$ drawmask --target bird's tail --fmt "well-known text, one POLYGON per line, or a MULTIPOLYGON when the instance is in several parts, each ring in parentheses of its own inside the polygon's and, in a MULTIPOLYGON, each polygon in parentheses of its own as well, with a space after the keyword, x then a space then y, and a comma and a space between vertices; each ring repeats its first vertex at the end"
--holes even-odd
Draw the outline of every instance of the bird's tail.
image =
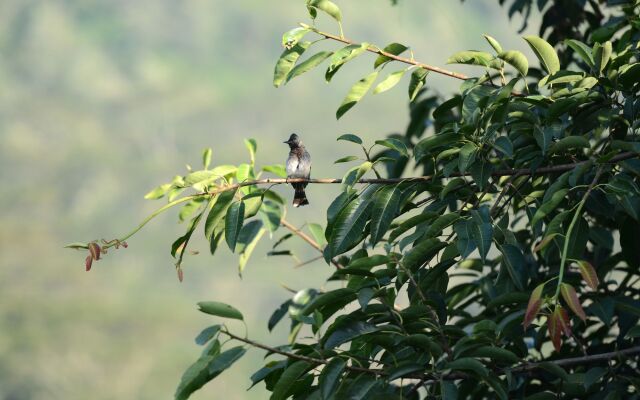
POLYGON ((309 203, 306 196, 304 185, 294 185, 295 192, 293 202, 293 207, 297 207, 302 206, 310 204, 309 203))

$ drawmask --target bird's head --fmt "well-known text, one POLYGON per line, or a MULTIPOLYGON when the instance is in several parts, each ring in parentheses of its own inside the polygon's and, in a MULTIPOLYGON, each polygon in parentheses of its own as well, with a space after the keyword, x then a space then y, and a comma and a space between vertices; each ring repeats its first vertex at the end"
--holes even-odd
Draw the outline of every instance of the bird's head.
POLYGON ((294 148, 299 147, 302 143, 300 139, 297 134, 293 133, 287 141, 284 141, 284 143, 288 144, 290 148, 294 148))

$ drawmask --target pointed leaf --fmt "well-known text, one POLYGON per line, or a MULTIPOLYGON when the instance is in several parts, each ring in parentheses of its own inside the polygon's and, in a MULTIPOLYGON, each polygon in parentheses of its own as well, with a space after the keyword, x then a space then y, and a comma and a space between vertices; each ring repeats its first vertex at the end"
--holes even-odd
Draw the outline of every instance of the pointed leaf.
POLYGON ((332 52, 326 51, 322 51, 313 55, 304 61, 299 64, 295 65, 286 76, 286 82, 288 82, 292 79, 302 74, 311 70, 321 64, 325 60, 332 55, 332 52))
POLYGON ((539 221, 551 213, 565 198, 568 192, 568 189, 561 189, 554 193, 552 197, 539 208, 534 215, 531 221, 531 226, 535 226, 539 221))
POLYGON ((355 156, 347 156, 334 161, 334 164, 349 162, 357 160, 359 160, 359 157, 355 156))
POLYGON ((478 248, 481 257, 484 263, 486 261, 486 257, 491 247, 493 232, 493 228, 491 224, 486 222, 481 223, 474 220, 470 226, 471 230, 471 236, 476 244, 478 248))
POLYGON ((275 385, 271 396, 271 400, 285 400, 289 395, 294 383, 304 372, 312 366, 307 361, 297 361, 287 367, 278 380, 275 385))
POLYGON ((560 140, 551 146, 550 151, 552 153, 561 153, 569 149, 580 148, 588 148, 590 147, 588 139, 582 136, 569 136, 560 140))
POLYGON ((362 98, 369 90, 378 75, 378 71, 374 71, 354 84, 336 112, 336 118, 339 119, 348 111, 359 102, 362 98))
POLYGON ((515 50, 510 50, 508 51, 499 53, 498 57, 516 69, 523 77, 527 75, 529 67, 528 59, 526 57, 522 52, 515 50))
MULTIPOLYGON (((402 44, 398 43, 391 43, 384 48, 382 52, 388 53, 394 55, 399 55, 408 49, 408 47, 402 44)), ((378 68, 381 65, 393 59, 383 55, 379 55, 374 63, 374 68, 378 68)))
POLYGON ((611 58, 612 52, 613 50, 611 41, 607 41, 603 44, 596 44, 593 50, 594 62, 594 66, 596 71, 600 74, 602 74, 608 63, 611 58))
POLYGON ((414 101, 421 89, 425 85, 426 78, 429 73, 429 71, 423 68, 419 67, 412 73, 410 81, 408 90, 409 98, 410 102, 414 101))
POLYGON ((492 55, 486 52, 473 50, 464 51, 458 52, 453 55, 447 59, 447 64, 461 64, 476 65, 480 66, 489 67, 494 59, 492 55))
POLYGON ((570 47, 586 62, 589 67, 594 68, 594 62, 592 54, 592 49, 588 46, 582 42, 574 39, 568 39, 563 42, 570 47))
POLYGON ((246 349, 241 346, 236 346, 225 351, 216 356, 213 361, 209 365, 209 373, 214 377, 215 377, 228 368, 239 359, 246 353, 246 349))
POLYGON ((544 282, 535 288, 532 293, 529 299, 524 318, 523 323, 523 327, 526 331, 527 328, 535 318, 540 310, 542 305, 542 295, 544 288, 544 282))
POLYGON ((525 271, 525 258, 521 251, 517 246, 510 244, 505 244, 500 248, 503 255, 503 264, 507 269, 507 271, 512 281, 518 290, 523 291, 523 282, 522 271, 525 271))
POLYGON ((228 245, 231 251, 233 252, 235 251, 236 243, 243 225, 244 219, 245 206, 243 201, 239 201, 232 204, 228 209, 225 220, 225 238, 228 245))
POLYGON ((574 288, 570 285, 566 283, 561 283, 561 293, 563 298, 571 310, 579 317, 584 321, 586 320, 586 315, 583 309, 577 294, 574 288))
POLYGON ((358 144, 362 144, 363 142, 361 138, 354 134, 344 134, 335 139, 338 141, 342 141, 340 140, 352 142, 358 144))
POLYGON ((329 242, 330 254, 336 256, 341 254, 353 247, 356 243, 360 241, 366 222, 369 218, 371 201, 370 199, 364 199, 357 197, 348 204, 340 213, 334 223, 329 242))
POLYGON ((401 183, 393 186, 387 186, 383 188, 375 194, 373 202, 372 217, 370 227, 371 242, 373 246, 382 239, 386 233, 391 223, 397 214, 401 197, 404 187, 401 183))
POLYGON ((326 13, 336 20, 337 22, 341 22, 342 18, 341 12, 338 6, 334 3, 328 0, 312 0, 308 2, 308 6, 318 9, 326 13))
POLYGON ((398 83, 399 83, 404 74, 406 73, 407 69, 396 71, 390 74, 376 86, 373 92, 374 95, 384 92, 392 88, 398 83))
POLYGON ((215 202, 208 215, 205 224, 205 237, 210 240, 214 231, 219 222, 222 221, 226 214, 228 208, 233 201, 236 193, 235 189, 221 193, 217 195, 215 202))
POLYGON ((436 255, 438 251, 447 246, 447 244, 442 242, 436 238, 430 238, 420 242, 420 243, 407 252, 403 259, 403 263, 406 269, 413 270, 428 262, 436 255))
POLYGON ((599 283, 599 279, 595 269, 592 264, 586 261, 581 260, 577 262, 579 269, 581 275, 586 284, 594 290, 597 290, 599 283))
POLYGON ((243 315, 238 310, 231 306, 227 304, 219 302, 211 301, 206 301, 197 303, 200 311, 208 314, 228 318, 234 319, 243 320, 243 315))
POLYGON ((543 66, 549 74, 555 74, 560 68, 560 62, 557 54, 554 48, 545 40, 539 37, 531 35, 533 36, 525 36, 524 38, 532 49, 543 66))
POLYGON ((322 246, 326 245, 327 243, 325 236, 324 228, 319 224, 315 223, 310 223, 307 225, 314 238, 319 245, 322 246))
POLYGON ((196 344, 201 345, 203 345, 216 336, 219 332, 222 326, 223 325, 214 325, 206 328, 202 331, 201 332, 195 339, 196 344))
POLYGON ((502 46, 500 44, 496 39, 488 35, 484 34, 484 37, 494 50, 497 54, 499 54, 503 52, 502 46))
POLYGON ((346 366, 346 362, 342 359, 338 357, 334 357, 323 369, 319 378, 318 385, 320 389, 321 397, 324 400, 329 400, 339 386, 340 381, 339 379, 346 366))
POLYGON ((365 52, 369 48, 369 43, 364 42, 360 44, 351 44, 344 47, 335 52, 331 57, 329 66, 325 74, 325 78, 327 82, 330 82, 332 78, 343 65, 365 52))

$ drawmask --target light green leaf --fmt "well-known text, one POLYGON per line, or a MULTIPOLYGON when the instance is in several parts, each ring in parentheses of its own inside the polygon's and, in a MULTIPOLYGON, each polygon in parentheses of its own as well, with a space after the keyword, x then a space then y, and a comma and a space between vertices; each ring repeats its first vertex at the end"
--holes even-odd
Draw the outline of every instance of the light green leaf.
POLYGON ((349 162, 357 160, 359 160, 359 157, 355 156, 345 156, 347 157, 343 157, 335 161, 334 160, 334 164, 349 162))
POLYGON ((376 78, 378 74, 378 71, 374 71, 354 84, 336 112, 336 118, 339 119, 356 104, 361 100, 364 95, 368 92, 376 78))
POLYGON ((252 222, 244 226, 240 233, 238 244, 242 245, 239 249, 240 253, 239 262, 239 274, 241 275, 251 255, 259 241, 266 232, 266 229, 262 227, 262 221, 252 221, 252 222), (254 225, 251 223, 259 223, 254 225))
POLYGON ((287 174, 284 166, 280 164, 276 164, 278 165, 273 165, 263 166, 262 169, 263 171, 271 173, 277 176, 282 178, 286 178, 287 174))
POLYGON ((290 71, 286 77, 286 82, 288 82, 292 79, 298 76, 311 70, 321 64, 325 60, 332 55, 332 52, 326 51, 322 51, 313 55, 304 61, 294 67, 290 71))
POLYGON ((594 66, 596 71, 600 74, 602 74, 608 63, 611 58, 612 52, 613 50, 611 41, 607 41, 603 44, 596 43, 596 44, 593 50, 594 66))
POLYGON ((286 49, 290 49, 294 47, 307 33, 311 31, 311 29, 304 27, 296 27, 284 33, 282 37, 282 46, 286 48, 286 49))
POLYGON ((311 44, 311 42, 301 42, 303 43, 298 43, 294 46, 284 51, 281 55, 276 64, 274 71, 273 85, 276 87, 280 87, 284 82, 289 80, 288 76, 294 67, 299 58, 307 49, 311 44))
MULTIPOLYGON (((402 44, 398 43, 392 43, 383 48, 383 52, 391 54, 396 56, 399 55, 408 49, 408 47, 402 44)), ((383 55, 379 55, 376 59, 374 63, 374 68, 378 68, 381 65, 393 59, 383 55)))
POLYGON ((146 194, 145 193, 144 199, 152 199, 150 200, 162 198, 168 191, 172 186, 172 184, 168 183, 159 186, 153 189, 146 194))
POLYGON ((483 36, 491 46, 497 54, 499 54, 503 52, 502 46, 500 44, 496 39, 486 34, 483 35, 483 36))
POLYGON ((255 139, 251 138, 250 139, 246 139, 245 138, 244 143, 250 154, 251 165, 255 165, 255 157, 257 149, 257 143, 255 139))
POLYGON ((568 189, 561 189, 554 193, 552 197, 539 208, 534 215, 531 221, 531 226, 535 226, 540 220, 550 214, 565 198, 568 192, 568 189))
POLYGON ((205 224, 205 237, 210 240, 214 230, 218 224, 225 216, 228 208, 233 201, 235 196, 236 192, 235 190, 230 190, 221 193, 216 196, 216 200, 207 217, 205 224))
POLYGON ((310 223, 306 226, 308 226, 309 230, 312 234, 316 242, 322 247, 327 244, 327 243, 322 225, 315 223, 310 223))
POLYGON ((392 88, 399 83, 401 79, 408 69, 404 69, 402 70, 396 71, 390 74, 374 88, 373 94, 377 94, 382 93, 392 88))
POLYGON ((527 75, 529 67, 528 59, 526 57, 522 52, 515 50, 510 50, 508 51, 499 53, 498 57, 516 69, 523 77, 527 75))
POLYGON ((339 8, 336 4, 331 1, 327 0, 312 0, 308 2, 308 6, 318 9, 326 13, 336 20, 337 22, 341 22, 342 18, 341 12, 339 8))
POLYGON ((206 169, 208 168, 211 162, 212 156, 212 149, 210 148, 206 148, 203 152, 202 160, 203 162, 203 168, 206 169))
POLYGON ((243 320, 243 314, 235 308, 230 305, 220 302, 212 301, 198 302, 197 304, 201 312, 220 317, 241 320, 243 320))
POLYGON ((370 44, 365 42, 360 44, 351 44, 344 47, 334 53, 333 54, 330 60, 330 64, 325 74, 325 78, 327 82, 330 82, 332 78, 343 65, 352 60, 366 51, 370 44))
POLYGON ((554 48, 545 40, 539 37, 531 35, 532 36, 525 36, 524 38, 532 49, 543 66, 549 74, 555 74, 560 68, 560 61, 554 48))
POLYGON ((568 39, 563 42, 570 47, 587 63, 589 67, 594 68, 594 61, 591 48, 582 42, 574 39, 568 39))
POLYGON ((282 218, 283 211, 281 207, 275 202, 268 200, 263 202, 259 212, 262 220, 269 232, 273 233, 280 227, 282 218))
POLYGON ((486 67, 490 67, 494 58, 492 55, 486 52, 473 50, 468 50, 456 53, 447 59, 447 64, 462 64, 483 66, 486 67))

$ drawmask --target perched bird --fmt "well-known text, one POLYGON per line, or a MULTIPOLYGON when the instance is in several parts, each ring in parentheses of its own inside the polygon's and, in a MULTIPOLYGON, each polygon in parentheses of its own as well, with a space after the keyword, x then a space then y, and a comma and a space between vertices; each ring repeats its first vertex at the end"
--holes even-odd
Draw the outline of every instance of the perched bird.
MULTIPOLYGON (((288 140, 283 143, 289 144, 290 150, 289 156, 286 162, 286 168, 287 178, 298 178, 309 179, 311 167, 311 158, 297 134, 293 133, 288 140)), ((294 207, 304 206, 309 204, 304 190, 308 183, 291 183, 295 190, 293 202, 294 207)))

